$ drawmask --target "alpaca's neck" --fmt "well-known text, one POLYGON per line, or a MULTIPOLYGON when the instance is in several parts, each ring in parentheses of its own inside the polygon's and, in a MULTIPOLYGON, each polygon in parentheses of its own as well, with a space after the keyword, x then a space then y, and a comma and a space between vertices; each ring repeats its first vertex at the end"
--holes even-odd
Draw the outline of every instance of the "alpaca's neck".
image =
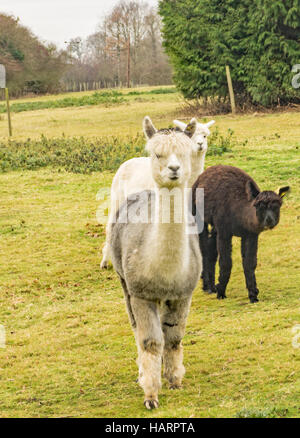
POLYGON ((169 192, 171 195, 167 191, 156 189, 155 204, 155 219, 150 238, 148 242, 147 252, 151 253, 151 262, 149 268, 152 270, 158 267, 160 271, 164 273, 164 276, 169 276, 171 277, 185 269, 188 263, 188 238, 187 227, 188 227, 186 211, 185 187, 181 187, 169 192))
POLYGON ((193 187, 192 186, 200 174, 202 174, 204 170, 205 161, 206 151, 202 151, 204 152, 193 153, 192 155, 191 170, 191 176, 189 180, 188 185, 189 187, 193 187))

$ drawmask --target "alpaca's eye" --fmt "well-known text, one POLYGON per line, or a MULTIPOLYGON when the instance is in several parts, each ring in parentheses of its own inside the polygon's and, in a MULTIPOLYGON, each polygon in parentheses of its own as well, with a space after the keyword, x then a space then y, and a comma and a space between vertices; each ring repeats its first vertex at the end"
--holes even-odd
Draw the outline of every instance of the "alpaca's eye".
POLYGON ((155 154, 158 160, 159 159, 161 158, 161 155, 157 154, 155 154))

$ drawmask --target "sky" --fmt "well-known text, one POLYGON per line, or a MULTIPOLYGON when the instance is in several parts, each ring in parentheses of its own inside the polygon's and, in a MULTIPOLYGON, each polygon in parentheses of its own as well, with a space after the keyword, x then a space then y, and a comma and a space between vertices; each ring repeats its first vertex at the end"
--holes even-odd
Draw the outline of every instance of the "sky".
MULTIPOLYGON (((0 5, 0 12, 8 13, 20 18, 21 24, 30 28, 35 35, 39 37, 42 41, 53 42, 60 48, 65 48, 68 41, 79 36, 84 38, 95 32, 97 25, 106 14, 117 4, 119 0, 1 0, 0 5)), ((146 2, 152 6, 157 6, 159 0, 146 0, 146 2)))

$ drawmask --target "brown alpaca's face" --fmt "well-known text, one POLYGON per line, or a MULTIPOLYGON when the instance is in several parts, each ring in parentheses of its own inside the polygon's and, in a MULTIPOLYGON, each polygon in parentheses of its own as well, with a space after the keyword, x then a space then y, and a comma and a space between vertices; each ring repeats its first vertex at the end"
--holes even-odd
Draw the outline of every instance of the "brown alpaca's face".
POLYGON ((256 198, 254 204, 256 211, 257 218, 263 230, 271 229, 275 227, 279 223, 280 217, 280 210, 282 203, 280 196, 273 192, 270 191, 260 192, 256 198))
POLYGON ((282 198, 290 191, 290 187, 286 186, 282 188, 280 188, 278 194, 272 191, 266 191, 260 192, 258 186, 251 181, 246 182, 246 192, 248 197, 248 201, 253 201, 252 205, 256 208, 256 216, 260 226, 262 230, 272 229, 277 225, 280 219, 280 210, 282 203, 282 198))

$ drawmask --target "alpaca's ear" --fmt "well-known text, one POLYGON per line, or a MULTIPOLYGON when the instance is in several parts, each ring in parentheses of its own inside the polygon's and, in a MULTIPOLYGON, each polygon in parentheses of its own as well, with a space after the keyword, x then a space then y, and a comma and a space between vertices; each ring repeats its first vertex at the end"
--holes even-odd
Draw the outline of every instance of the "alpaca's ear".
POLYGON ((215 122, 215 120, 211 120, 210 122, 206 123, 206 127, 208 128, 214 124, 215 122))
POLYGON ((248 201, 252 201, 253 200, 257 197, 260 192, 256 184, 255 185, 252 181, 248 180, 246 184, 246 190, 248 201))
POLYGON ((150 118, 151 117, 145 116, 143 122, 143 130, 146 137, 148 139, 152 138, 153 136, 157 131, 157 130, 154 126, 150 118))
POLYGON ((280 188, 278 192, 278 193, 281 198, 285 196, 286 194, 290 192, 290 188, 289 186, 285 186, 285 187, 280 188))
POLYGON ((180 130, 184 131, 186 129, 187 125, 186 123, 185 125, 185 123, 178 120, 173 120, 174 125, 180 129, 180 130))
POLYGON ((193 118, 186 127, 184 131, 184 132, 187 136, 191 138, 194 134, 196 130, 197 122, 195 118, 193 118))

